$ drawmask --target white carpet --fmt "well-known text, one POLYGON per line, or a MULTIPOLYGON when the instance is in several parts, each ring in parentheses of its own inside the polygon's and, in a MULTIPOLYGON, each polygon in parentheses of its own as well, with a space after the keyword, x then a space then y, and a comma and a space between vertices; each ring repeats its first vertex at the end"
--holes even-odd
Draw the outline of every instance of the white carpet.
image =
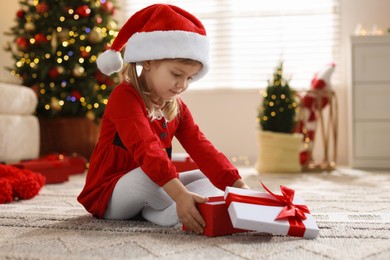
POLYGON ((320 236, 313 240, 251 232, 222 237, 210 238, 183 232, 179 227, 171 228, 163 228, 141 220, 135 221, 110 221, 94 219, 75 200, 82 187, 85 175, 73 175, 68 183, 53 185, 46 185, 36 198, 29 200, 0 205, 0 259, 176 259, 361 259, 390 259, 390 172, 371 172, 343 169, 329 173, 281 174, 257 175, 254 169, 242 169, 241 173, 252 189, 260 190, 260 179, 273 191, 278 193, 280 184, 296 190, 296 195, 305 200, 320 228, 320 236))

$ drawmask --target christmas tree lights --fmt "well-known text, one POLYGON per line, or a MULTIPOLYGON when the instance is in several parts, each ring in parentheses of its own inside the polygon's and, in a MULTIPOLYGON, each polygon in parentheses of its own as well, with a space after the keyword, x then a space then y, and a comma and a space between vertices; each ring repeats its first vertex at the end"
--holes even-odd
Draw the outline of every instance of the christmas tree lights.
POLYGON ((98 70, 95 63, 97 56, 109 46, 117 34, 117 23, 112 17, 116 9, 113 0, 19 0, 21 8, 16 14, 16 25, 12 27, 8 35, 13 37, 13 41, 9 42, 6 48, 12 55, 15 62, 13 67, 8 68, 12 74, 20 78, 23 85, 30 87, 36 92, 38 99, 37 115, 41 117, 76 116, 82 117, 86 116, 94 120, 99 119, 103 113, 113 86, 118 82, 117 77, 107 77, 98 70))
POLYGON ((289 85, 289 82, 283 76, 283 62, 280 62, 273 75, 273 79, 268 82, 268 86, 266 90, 263 94, 263 100, 262 107, 259 112, 257 120, 263 130, 268 131, 284 133, 292 133, 295 125, 295 117, 298 107, 297 103, 295 100, 294 94, 289 85))

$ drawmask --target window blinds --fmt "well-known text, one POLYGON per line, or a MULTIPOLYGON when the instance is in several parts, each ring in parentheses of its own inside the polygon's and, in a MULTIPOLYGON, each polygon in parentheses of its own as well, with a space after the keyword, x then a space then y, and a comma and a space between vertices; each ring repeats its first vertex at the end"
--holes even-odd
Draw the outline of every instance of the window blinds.
MULTIPOLYGON (((192 84, 192 88, 201 89, 226 88, 246 89, 251 88, 262 88, 266 86, 280 60, 284 60, 284 73, 290 80, 291 87, 302 89, 308 88, 314 73, 330 62, 338 62, 339 50, 339 0, 198 0, 194 1, 176 0, 167 1, 163 0, 159 2, 176 5, 192 13, 200 19, 206 28, 211 44, 211 68, 209 73, 201 80, 192 84)), ((124 23, 135 12, 155 2, 150 0, 117 0, 120 7, 120 24, 124 23)))

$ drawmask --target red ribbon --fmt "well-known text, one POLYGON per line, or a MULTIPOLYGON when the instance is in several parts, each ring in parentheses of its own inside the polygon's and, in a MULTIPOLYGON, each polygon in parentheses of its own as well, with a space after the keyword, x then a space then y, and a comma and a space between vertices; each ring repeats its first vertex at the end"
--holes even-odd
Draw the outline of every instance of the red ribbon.
POLYGON ((229 193, 225 200, 228 208, 231 202, 237 202, 260 205, 269 206, 274 206, 283 207, 281 211, 275 219, 275 220, 288 219, 290 226, 288 233, 288 235, 295 236, 303 237, 305 231, 305 227, 302 221, 306 219, 305 213, 310 213, 310 212, 306 205, 295 205, 293 202, 295 191, 291 189, 284 186, 280 186, 281 191, 283 195, 278 195, 273 193, 261 182, 263 187, 274 199, 258 197, 229 193))
POLYGON ((276 199, 282 203, 284 207, 277 217, 276 220, 277 220, 290 217, 295 217, 299 219, 303 220, 307 219, 305 213, 311 213, 306 205, 297 205, 293 204, 294 196, 295 192, 294 190, 281 185, 280 188, 283 195, 278 195, 273 193, 261 182, 262 185, 265 190, 276 199))

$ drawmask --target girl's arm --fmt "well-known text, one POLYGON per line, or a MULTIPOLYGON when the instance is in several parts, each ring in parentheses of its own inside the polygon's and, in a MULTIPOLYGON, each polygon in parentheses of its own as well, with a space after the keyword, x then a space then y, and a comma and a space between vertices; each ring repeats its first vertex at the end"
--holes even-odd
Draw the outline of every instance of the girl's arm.
MULTIPOLYGON (((227 158, 224 154, 219 151, 205 136, 199 128, 199 126, 195 123, 191 113, 185 103, 181 101, 180 121, 177 129, 175 135, 185 150, 195 162, 203 173, 209 178, 213 185, 224 191, 227 186, 242 187, 246 187, 242 180, 238 181, 241 177, 238 171, 227 158)), ((221 133, 223 136, 223 129, 221 129, 221 133)))
POLYGON ((176 178, 174 178, 161 187, 167 192, 167 193, 176 203, 176 208, 178 216, 181 222, 190 230, 199 234, 203 233, 203 230, 206 224, 203 218, 196 207, 196 203, 203 203, 207 202, 207 198, 201 196, 194 193, 188 191, 184 185, 176 178))

